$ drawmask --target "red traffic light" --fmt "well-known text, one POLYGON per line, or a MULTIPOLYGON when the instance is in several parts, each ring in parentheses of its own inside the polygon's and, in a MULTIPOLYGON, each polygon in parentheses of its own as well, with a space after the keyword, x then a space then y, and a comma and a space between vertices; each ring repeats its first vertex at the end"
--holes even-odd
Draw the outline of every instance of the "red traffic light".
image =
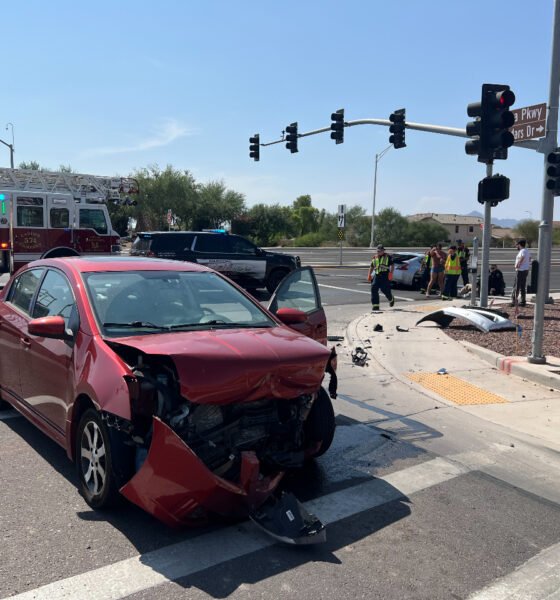
POLYGON ((506 90, 497 93, 496 96, 497 100, 501 107, 508 108, 514 104, 515 100, 515 94, 510 90, 506 90))

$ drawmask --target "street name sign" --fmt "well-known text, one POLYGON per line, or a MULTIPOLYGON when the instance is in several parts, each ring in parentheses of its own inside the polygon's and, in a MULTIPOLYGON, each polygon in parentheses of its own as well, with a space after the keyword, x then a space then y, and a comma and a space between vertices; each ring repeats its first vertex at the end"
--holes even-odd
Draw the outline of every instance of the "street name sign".
POLYGON ((515 118, 515 124, 509 129, 514 136, 515 142, 520 141, 544 137, 546 133, 546 103, 539 104, 512 110, 515 118))

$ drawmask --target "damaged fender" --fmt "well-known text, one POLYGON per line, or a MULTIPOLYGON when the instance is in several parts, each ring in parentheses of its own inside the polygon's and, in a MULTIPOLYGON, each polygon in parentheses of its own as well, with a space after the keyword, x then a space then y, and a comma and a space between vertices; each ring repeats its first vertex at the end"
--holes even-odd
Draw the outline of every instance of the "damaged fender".
POLYGON ((200 509, 228 516, 246 516, 262 504, 274 490, 283 476, 283 471, 271 477, 262 477, 260 473, 260 463, 253 451, 242 452, 240 476, 236 484, 221 478, 210 471, 182 439, 168 426, 157 417, 153 417, 153 436, 146 460, 131 480, 119 490, 130 501, 170 526, 178 526, 192 523, 195 517, 200 518, 200 509))

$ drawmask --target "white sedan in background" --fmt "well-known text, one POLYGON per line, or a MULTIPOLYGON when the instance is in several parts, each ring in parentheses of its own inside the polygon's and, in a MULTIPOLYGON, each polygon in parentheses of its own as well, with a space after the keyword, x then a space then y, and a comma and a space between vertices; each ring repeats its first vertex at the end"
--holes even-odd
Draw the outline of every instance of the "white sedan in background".
POLYGON ((421 265, 424 254, 413 252, 396 252, 392 254, 394 263, 393 282, 393 286, 406 286, 415 289, 419 289, 420 283, 421 265))

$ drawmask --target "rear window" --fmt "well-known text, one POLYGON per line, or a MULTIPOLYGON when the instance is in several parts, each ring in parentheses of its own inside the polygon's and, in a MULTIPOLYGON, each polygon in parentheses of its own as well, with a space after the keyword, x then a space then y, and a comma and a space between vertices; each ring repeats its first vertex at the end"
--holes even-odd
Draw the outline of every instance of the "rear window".
POLYGON ((401 263, 419 257, 413 254, 400 254, 398 255, 394 255, 392 260, 396 263, 401 263))

